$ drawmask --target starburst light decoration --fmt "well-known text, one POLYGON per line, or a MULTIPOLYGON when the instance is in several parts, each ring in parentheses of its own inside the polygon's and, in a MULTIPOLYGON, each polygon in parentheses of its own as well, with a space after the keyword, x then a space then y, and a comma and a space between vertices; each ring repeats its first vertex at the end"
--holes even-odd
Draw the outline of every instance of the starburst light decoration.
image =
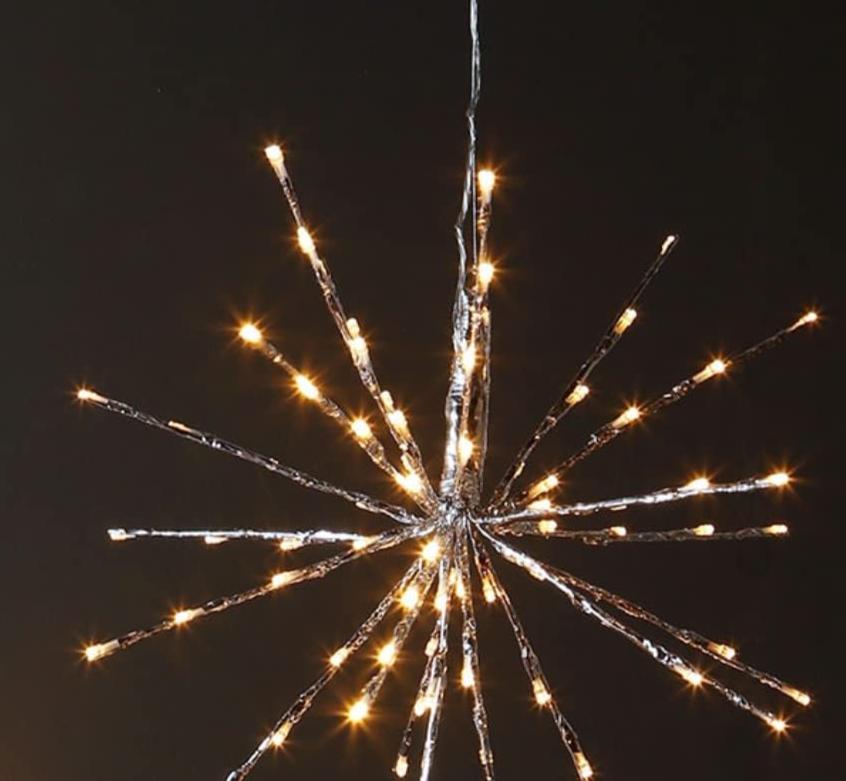
POLYGON ((811 310, 767 339, 725 357, 711 359, 700 369, 648 403, 623 409, 557 467, 516 487, 537 444, 590 394, 589 377, 635 322, 640 298, 678 242, 675 235, 666 236, 648 270, 613 319, 596 346, 536 428, 488 499, 483 498, 490 392, 491 317, 488 294, 497 274, 487 249, 496 176, 492 170, 477 170, 475 111, 481 89, 477 1, 470 0, 471 88, 467 113, 468 145, 460 208, 454 228, 458 251, 458 280, 452 316, 452 354, 445 408, 446 429, 442 471, 437 486, 426 471, 407 416, 377 379, 361 324, 344 310, 329 268, 302 214, 282 148, 274 144, 264 150, 292 213, 299 248, 311 267, 327 307, 360 378, 378 410, 378 420, 352 416, 286 357, 253 322, 240 325, 241 341, 287 375, 293 389, 332 420, 404 494, 405 507, 335 485, 182 422, 158 418, 89 388, 78 389, 79 400, 251 463, 308 488, 335 496, 394 523, 388 530, 372 535, 336 530, 217 530, 109 529, 112 541, 148 538, 197 539, 211 546, 239 539, 275 544, 284 552, 318 544, 341 550, 310 565, 276 572, 249 590, 179 610, 151 627, 90 645, 82 653, 91 664, 147 639, 245 603, 328 575, 348 563, 404 544, 418 547, 413 563, 343 645, 329 655, 318 677, 279 717, 227 781, 244 779, 268 751, 281 748, 331 679, 367 644, 374 643, 375 667, 346 713, 350 724, 367 720, 387 678, 401 657, 413 625, 432 609, 435 623, 423 653, 424 667, 400 743, 393 772, 404 779, 415 761, 422 781, 430 779, 447 682, 450 617, 461 623, 457 684, 469 692, 483 778, 494 780, 494 761, 480 671, 475 602, 501 607, 513 632, 534 702, 553 718, 578 779, 590 779, 595 773, 572 724, 564 714, 494 564, 493 553, 564 595, 575 609, 630 642, 691 687, 708 687, 779 734, 788 728, 787 716, 765 709, 645 633, 662 633, 678 643, 807 707, 810 695, 741 661, 734 647, 673 625, 628 600, 530 556, 512 543, 515 537, 530 535, 594 545, 783 537, 789 531, 783 523, 719 532, 712 524, 662 531, 636 531, 619 524, 620 512, 630 507, 684 501, 697 496, 783 489, 792 479, 785 471, 714 484, 706 477, 632 496, 572 503, 555 500, 568 469, 658 412, 720 378, 819 319, 811 310), (578 527, 583 516, 616 511, 614 525, 590 530, 578 527), (385 430, 397 447, 389 450, 380 438, 385 430), (390 618, 396 622, 387 631, 380 628, 390 618), (416 736, 423 746, 412 756, 416 736))

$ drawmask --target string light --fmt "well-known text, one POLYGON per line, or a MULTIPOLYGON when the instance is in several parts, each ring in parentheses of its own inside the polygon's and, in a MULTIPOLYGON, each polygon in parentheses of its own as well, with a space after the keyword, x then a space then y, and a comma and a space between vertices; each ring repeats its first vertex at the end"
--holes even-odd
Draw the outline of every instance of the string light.
POLYGON ((675 641, 808 707, 811 695, 738 660, 735 648, 672 625, 632 602, 541 562, 506 543, 507 535, 533 534, 591 544, 756 538, 787 535, 786 524, 718 532, 710 522, 686 529, 629 532, 624 525, 589 530, 555 519, 684 500, 696 495, 736 494, 786 486, 792 481, 786 470, 724 484, 699 476, 684 484, 632 496, 557 504, 547 495, 560 490, 568 469, 614 439, 635 422, 681 400, 696 387, 770 349, 801 327, 819 320, 813 309, 766 339, 726 358, 717 358, 648 403, 630 406, 589 437, 583 448, 512 497, 512 490, 538 444, 589 392, 589 376, 636 321, 640 298, 679 240, 673 233, 665 237, 656 257, 584 363, 550 408, 487 501, 481 498, 488 439, 491 333, 488 289, 496 273, 487 251, 495 171, 476 169, 475 107, 480 84, 476 0, 470 0, 473 55, 466 169, 456 234, 460 276, 453 308, 452 355, 445 412, 446 429, 443 473, 436 492, 404 413, 378 381, 358 319, 347 316, 328 265, 306 226, 282 149, 274 143, 263 150, 293 215, 299 249, 307 256, 326 305, 360 378, 399 449, 399 468, 392 465, 368 418, 351 416, 294 367, 252 321, 238 326, 239 339, 288 373, 297 391, 346 430, 419 509, 413 512, 365 494, 342 488, 178 421, 158 418, 85 387, 76 390, 77 399, 253 464, 307 488, 342 498, 356 507, 391 519, 399 527, 372 536, 341 530, 272 531, 257 529, 211 530, 109 529, 113 542, 158 537, 201 540, 211 547, 235 539, 271 542, 284 552, 315 544, 340 546, 340 552, 294 570, 276 572, 249 590, 172 613, 153 626, 83 648, 84 660, 93 663, 149 638, 301 582, 322 578, 347 563, 408 542, 415 545, 412 566, 345 643, 327 657, 320 677, 296 699, 227 781, 244 780, 267 749, 282 747, 317 696, 352 655, 369 642, 390 611, 397 611, 397 622, 380 647, 370 652, 379 664, 345 715, 352 725, 368 718, 390 669, 406 656, 402 647, 416 619, 432 604, 437 615, 425 651, 426 663, 394 767, 397 778, 407 777, 413 720, 426 717, 419 779, 429 781, 446 686, 451 613, 461 613, 461 684, 472 696, 473 722, 485 781, 493 781, 493 757, 481 682, 471 563, 475 562, 484 602, 501 606, 508 618, 536 704, 550 713, 580 779, 593 779, 594 771, 573 728, 551 694, 547 678, 490 559, 490 550, 565 596, 574 609, 619 635, 695 688, 705 685, 781 734, 789 727, 783 719, 768 712, 625 622, 627 617, 671 636, 675 641), (436 574, 437 590, 429 602, 436 574))

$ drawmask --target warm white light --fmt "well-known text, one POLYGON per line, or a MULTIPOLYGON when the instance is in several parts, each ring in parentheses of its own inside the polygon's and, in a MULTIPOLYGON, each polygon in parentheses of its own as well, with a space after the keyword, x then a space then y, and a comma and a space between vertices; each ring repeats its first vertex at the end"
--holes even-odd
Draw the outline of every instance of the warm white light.
POLYGON ((260 330, 253 323, 244 323, 239 330, 239 337, 248 344, 257 345, 263 341, 263 336, 260 330))
POLYGON ((482 261, 478 267, 478 279, 481 287, 485 289, 490 285, 495 273, 495 268, 493 264, 487 261, 482 261))
POLYGON ((641 417, 641 411, 636 405, 631 405, 610 424, 613 428, 618 429, 633 423, 641 417))
POLYGON ((397 777, 402 778, 406 776, 408 769, 408 759, 402 755, 398 757, 394 770, 397 777))
POLYGON ((627 534, 627 528, 624 526, 614 526, 610 528, 610 532, 618 537, 625 537, 627 534))
POLYGON ((465 348, 462 354, 462 363, 465 373, 471 373, 476 363, 476 351, 475 346, 471 344, 465 348))
POLYGON ((684 489, 688 491, 699 492, 706 490, 710 487, 710 480, 706 477, 699 477, 692 480, 684 486, 684 489))
POLYGON ((424 695, 417 699, 414 706, 414 712, 417 717, 422 716, 431 707, 432 703, 431 697, 424 695))
POLYGON ((737 653, 736 649, 734 647, 724 644, 710 642, 712 643, 708 643, 708 647, 711 651, 728 660, 732 660, 736 657, 737 653))
POLYGON ((727 369, 728 365, 723 359, 715 359, 708 364, 692 378, 695 383, 699 383, 711 378, 712 376, 723 374, 727 369))
POLYGON ((77 392, 77 399, 81 401, 93 401, 103 403, 108 400, 106 398, 91 390, 84 388, 80 388, 77 392))
POLYGON ((278 145, 274 144, 266 147, 264 151, 268 160, 271 164, 283 162, 284 158, 281 148, 278 145))
POLYGON ((438 612, 442 613, 446 610, 448 599, 448 595, 446 590, 439 590, 435 598, 434 603, 435 608, 438 612))
POLYGON ((556 531, 558 525, 556 521, 551 519, 546 519, 538 522, 537 526, 539 531, 543 534, 550 534, 556 531))
POLYGON ((794 325, 794 327, 802 326, 808 324, 816 323, 819 318, 818 313, 812 310, 801 317, 794 325))
POLYGON ((491 604, 496 601, 496 591, 493 584, 489 578, 485 577, 482 583, 483 595, 487 603, 491 604))
POLYGON ((545 493, 547 493, 557 488, 560 483, 560 481, 556 474, 551 474, 542 479, 529 489, 528 493, 528 497, 532 499, 545 493))
POLYGON ((215 535, 207 535, 202 539, 206 545, 218 545, 226 542, 226 538, 221 536, 215 535))
POLYGON ((473 441, 464 435, 460 436, 458 445, 459 459, 461 464, 463 465, 467 463, 473 454, 474 448, 473 441))
POLYGON ((614 330, 617 335, 620 335, 628 329, 637 317, 637 311, 632 308, 627 308, 622 314, 615 325, 614 330))
POLYGON ((495 184, 496 178, 495 173, 489 169, 483 169, 478 172, 478 184, 481 195, 486 199, 489 199, 495 184))
POLYGON ((535 678, 533 681, 533 688, 535 699, 538 705, 542 707, 545 706, 551 702, 552 698, 543 681, 539 678, 535 678))
POLYGON ((594 774, 592 768, 584 754, 581 752, 576 752, 574 755, 575 762, 580 779, 584 781, 592 778, 594 774))
POLYGON ((789 530, 787 525, 783 524, 775 524, 765 527, 764 531, 769 534, 774 535, 783 535, 787 534, 789 530))
POLYGON ((280 748, 284 743, 292 727, 291 723, 286 721, 274 732, 271 738, 271 744, 276 748, 280 748))
POLYGON ((782 733, 786 730, 787 726, 786 722, 780 718, 768 718, 767 720, 769 725, 774 731, 778 733, 782 733))
POLYGON ((408 431, 408 425, 406 417, 402 410, 398 409, 394 409, 388 413, 387 417, 390 424, 395 430, 404 435, 407 435, 408 431))
POLYGON ((661 255, 665 254, 672 246, 677 240, 677 236, 673 235, 668 235, 662 244, 661 249, 661 255))
POLYGON ((357 701, 348 709, 348 720, 353 723, 358 723, 365 719, 369 712, 369 704, 366 698, 363 697, 357 701))
POLYGON ((396 648, 395 643, 391 641, 382 647, 379 652, 377 657, 378 663, 384 667, 390 667, 396 659, 396 648))
POLYGON ((85 657, 88 662, 94 662, 118 650, 120 643, 116 640, 112 640, 105 643, 99 644, 94 644, 87 646, 84 650, 85 657))
POLYGON ((271 580, 271 587, 275 589, 282 588, 293 580, 294 576, 293 572, 284 571, 274 574, 271 580))
POLYGON ((715 533, 715 529, 714 525, 710 524, 702 524, 698 526, 693 528, 692 530, 695 535, 703 537, 711 536, 715 533))
POLYGON ((685 667, 680 666, 675 669, 681 677, 694 687, 699 687, 704 681, 702 674, 695 670, 685 667))
POLYGON ((356 418, 351 423, 351 429, 356 438, 362 440, 366 440, 372 438, 372 431, 367 421, 362 418, 356 418))
POLYGON ((810 705, 811 701, 810 695, 800 690, 788 686, 782 688, 783 693, 792 698, 793 700, 806 707, 810 705))
POLYGON ((415 608, 419 602, 420 596, 418 588, 412 584, 406 588, 400 600, 402 606, 407 610, 411 610, 415 608))
POLYGON ((421 555, 424 560, 431 563, 437 560, 440 557, 441 547, 439 542, 436 538, 426 543, 421 552, 421 555))
POLYGON ((550 510, 552 507, 552 503, 550 499, 546 498, 543 498, 535 500, 528 505, 528 509, 535 511, 541 511, 541 512, 550 510))
POLYGON ((347 647, 342 647, 337 650, 330 656, 329 661, 330 665, 338 669, 346 660, 349 654, 347 647))
POLYGON ((422 489, 422 482, 419 476, 415 472, 410 472, 405 474, 398 473, 395 477, 397 483, 406 491, 411 494, 418 494, 422 489))
POLYGON ((306 399, 315 400, 320 397, 320 392, 314 383, 305 375, 299 374, 295 378, 295 382, 298 390, 306 399))
POLYGON ((282 539, 279 543, 279 547, 281 551, 287 552, 299 549, 304 545, 303 541, 299 538, 293 537, 295 538, 288 538, 282 539))
POLYGON ((130 535, 126 531, 125 529, 109 529, 108 534, 109 538, 113 541, 125 541, 130 539, 130 535))
POLYGON ((585 384, 577 384, 571 393, 565 399, 566 403, 570 405, 574 405, 580 402, 586 398, 590 391, 589 387, 585 384))
POLYGON ((782 487, 787 485, 790 481, 790 475, 785 472, 781 471, 770 474, 764 480, 771 485, 777 487, 782 487))
POLYGON ((299 245, 302 252, 308 255, 313 255, 315 252, 315 244, 310 234, 306 228, 302 226, 298 228, 297 235, 299 245))
POLYGON ((187 623, 202 614, 202 609, 186 609, 175 612, 172 620, 175 625, 182 625, 187 623))
POLYGON ((465 659, 461 676, 461 684, 463 688, 472 688, 474 685, 474 678, 472 665, 469 659, 465 659))

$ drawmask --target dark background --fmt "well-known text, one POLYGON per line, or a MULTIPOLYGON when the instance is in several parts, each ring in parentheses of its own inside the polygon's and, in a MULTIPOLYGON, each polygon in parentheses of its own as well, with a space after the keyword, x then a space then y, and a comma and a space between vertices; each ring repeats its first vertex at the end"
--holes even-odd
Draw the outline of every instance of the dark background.
MULTIPOLYGON (((82 382, 143 408, 207 428, 345 485, 397 497, 359 451, 291 393, 278 374, 235 343, 233 327, 245 313, 259 318, 281 346, 351 408, 369 410, 304 262, 293 246, 291 221, 261 150, 271 140, 283 144, 310 223, 351 311, 363 323, 383 382, 407 408, 429 465, 439 470, 455 255, 451 232, 461 179, 468 63, 465 3, 50 3, 5 9, 0 59, 3 100, 0 241, 4 324, 0 482, 0 574, 3 598, 0 652, 0 777, 14 781, 113 779, 222 779, 319 670, 321 657, 346 638, 408 562, 410 551, 381 555, 315 582, 145 643, 91 670, 79 660, 81 646, 155 621, 169 610, 253 586, 279 565, 279 554, 262 545, 110 544, 103 531, 112 525, 386 528, 379 520, 245 465, 76 404, 72 392, 82 382)), ((725 678, 792 720, 784 739, 708 691, 695 692, 620 639, 577 615, 555 593, 504 564, 500 567, 566 713, 578 728, 600 779, 827 779, 839 776, 842 531, 841 247, 834 220, 842 213, 841 137, 835 127, 844 75, 839 21, 805 5, 633 3, 545 3, 482 3, 483 69, 480 157, 499 172, 492 242, 501 270, 494 287, 494 373, 490 471, 496 477, 591 346, 668 231, 683 241, 640 307, 638 323, 593 379, 594 394, 539 451, 532 474, 567 452, 629 400, 651 398, 719 352, 753 343, 818 304, 826 322, 634 430, 570 474, 565 496, 588 499, 680 483, 703 471, 726 481, 788 465, 798 478, 787 494, 704 500, 626 517, 630 528, 670 528, 710 520, 724 528, 787 521, 790 540, 589 549, 552 541, 534 545, 548 560, 640 601, 675 623, 737 645, 743 659, 813 692, 816 706, 806 711, 729 673, 725 678)), ((262 762, 255 779, 387 778, 420 668, 422 632, 415 634, 367 729, 350 731, 337 716, 365 678, 368 664, 353 665, 291 737, 290 748, 262 762)), ((574 778, 550 719, 533 706, 509 630, 498 610, 480 610, 484 675, 499 778, 574 778)), ((435 768, 441 781, 478 777, 466 696, 452 689, 435 768)))

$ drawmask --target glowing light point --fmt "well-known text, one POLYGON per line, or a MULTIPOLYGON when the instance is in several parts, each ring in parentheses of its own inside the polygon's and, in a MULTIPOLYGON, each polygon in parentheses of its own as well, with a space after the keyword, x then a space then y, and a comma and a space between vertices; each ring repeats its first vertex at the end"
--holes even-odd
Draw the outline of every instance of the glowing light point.
POLYGON ((284 162, 284 156, 281 148, 277 144, 273 144, 266 147, 264 151, 267 159, 272 165, 280 164, 284 162))
POLYGON ((421 555, 424 560, 431 563, 435 561, 440 557, 441 549, 441 545, 437 539, 433 539, 426 543, 421 552, 421 555))
POLYGON ((811 703, 811 698, 809 694, 800 690, 790 687, 784 687, 781 691, 798 703, 805 707, 809 706, 811 703))
POLYGON ((460 464, 464 465, 469 461, 474 451, 474 445, 472 441, 463 434, 459 439, 458 448, 460 464))
POLYGON ((703 675, 697 671, 686 667, 678 666, 676 670, 680 676, 692 686, 695 688, 701 686, 704 680, 703 675))
POLYGON ((711 486, 710 480, 706 477, 699 477, 692 480, 684 486, 685 490, 693 492, 701 492, 706 490, 711 486))
POLYGON ((274 732, 271 738, 271 744, 276 748, 280 748, 285 742, 292 727, 290 723, 286 721, 274 732))
POLYGON ((373 541, 373 537, 363 537, 355 540, 352 544, 353 550, 359 551, 363 550, 369 546, 373 541))
POLYGON ((788 534, 789 530, 788 526, 784 524, 774 524, 767 527, 763 530, 768 534, 777 536, 784 535, 788 534))
POLYGON ((734 647, 724 644, 710 642, 708 645, 709 650, 726 659, 732 660, 736 657, 737 653, 736 649, 734 647))
POLYGON ((444 590, 440 590, 437 594, 434 601, 434 606, 436 611, 442 613, 446 610, 448 599, 448 593, 444 590))
POLYGON ((465 348, 462 354, 462 363, 465 373, 469 373, 472 372, 476 364, 476 350, 475 346, 471 344, 465 348))
POLYGON ((472 665, 469 659, 466 658, 462 669, 461 680, 461 684, 463 688, 468 689, 474 687, 474 678, 472 665))
POLYGON ((87 388, 79 388, 76 395, 78 400, 83 401, 90 401, 104 403, 108 400, 99 394, 87 388))
POLYGON ((721 359, 714 359, 692 378, 693 382, 698 384, 718 375, 724 374, 728 367, 728 363, 721 359))
POLYGON ((672 234, 667 236, 662 244, 661 249, 661 255, 666 254, 669 250, 676 242, 678 237, 672 234))
POLYGON ((421 491, 423 486, 420 478, 415 472, 411 472, 404 474, 398 474, 395 478, 400 487, 410 494, 417 494, 421 491))
POLYGON ((584 754, 581 752, 576 752, 574 755, 574 759, 579 777, 585 781, 592 778, 594 774, 591 766, 584 754))
POLYGON ((287 538, 280 541, 279 545, 280 551, 287 552, 295 550, 303 547, 304 542, 300 539, 295 537, 293 538, 287 538))
POLYGON ((273 575, 270 584, 273 589, 279 589, 289 584, 295 578, 295 572, 283 571, 273 575))
POLYGON ((496 175, 491 169, 483 169, 478 172, 478 184, 480 193, 485 200, 490 199, 496 180, 496 175))
POLYGON ((395 765, 394 771, 398 778, 403 778, 407 775, 408 767, 408 760, 406 756, 403 755, 399 756, 395 765))
POLYGON ((404 436, 407 436, 408 432, 408 425, 406 417, 402 410, 398 409, 393 409, 387 415, 390 425, 398 432, 404 436))
POLYGON ((329 659, 330 665, 335 668, 340 668, 349 656, 349 650, 345 647, 341 647, 332 654, 329 659))
POLYGON ((392 666, 396 659, 396 648, 395 643, 392 641, 382 647, 378 653, 377 660, 380 665, 384 667, 388 667, 392 666))
POLYGON ((479 283, 483 290, 488 288, 493 279, 495 272, 495 268, 493 264, 487 261, 482 261, 478 267, 478 277, 479 283))
POLYGON ((539 678, 535 678, 533 681, 533 689, 535 700, 539 706, 543 707, 549 704, 552 700, 552 696, 546 687, 543 681, 539 678))
POLYGON ((351 429, 356 438, 360 440, 369 440, 372 436, 372 431, 367 421, 362 418, 355 418, 351 424, 351 429))
POLYGON ((788 473, 782 471, 769 474, 765 479, 767 483, 775 487, 783 487, 789 484, 791 479, 788 473))
POLYGON ((408 610, 412 610, 418 605, 420 598, 420 593, 418 588, 414 585, 410 585, 404 591, 400 600, 402 607, 408 610))
POLYGON ((528 506, 529 510, 541 512, 549 511, 552 507, 552 503, 550 499, 546 498, 542 498, 531 502, 528 506))
POLYGON ((369 712, 369 704, 366 698, 363 697, 357 701, 348 709, 348 720, 353 723, 359 723, 365 719, 369 712))
POLYGON ((226 538, 222 536, 216 535, 207 535, 203 537, 203 541, 206 545, 210 545, 210 546, 222 544, 226 542, 226 538))
POLYGON ((202 609, 185 609, 176 612, 173 616, 172 620, 174 625, 183 625, 189 622, 199 616, 203 613, 202 609))
POLYGON ((767 722, 772 729, 777 733, 782 734, 787 728, 787 723, 783 719, 774 717, 767 718, 767 722))
POLYGON ((489 604, 496 602, 496 591, 492 583, 489 578, 485 577, 482 584, 483 594, 485 601, 489 604))
POLYGON ((591 389, 585 384, 578 384, 566 398, 565 400, 568 405, 574 405, 584 400, 588 395, 591 389))
POLYGON ((303 253, 310 256, 314 255, 315 251, 315 244, 308 230, 304 227, 300 226, 297 232, 297 237, 300 248, 303 253))
POLYGON ((641 411, 636 405, 631 405, 611 423, 612 428, 619 429, 631 424, 636 421, 641 417, 641 411))
POLYGON ((304 397, 311 400, 319 399, 320 393, 317 387, 309 378, 299 373, 295 378, 295 382, 298 390, 304 397))
POLYGON ((693 533, 697 536, 704 537, 712 536, 715 532, 715 527, 711 524, 702 524, 692 529, 693 533))
POLYGON ((414 712, 417 717, 422 716, 426 711, 430 709, 432 702, 431 698, 427 695, 424 695, 415 702, 414 708, 414 712))
POLYGON ((108 535, 110 540, 119 542, 120 541, 125 541, 131 538, 131 535, 128 534, 125 529, 115 528, 117 529, 108 529, 108 535))
POLYGON ((560 481, 556 474, 550 474, 531 487, 528 493, 529 498, 533 499, 536 497, 549 492, 553 490, 559 486, 560 481))
POLYGON ((112 640, 105 643, 88 645, 84 650, 84 654, 88 662, 93 662, 103 658, 118 650, 120 646, 118 640, 112 640))
POLYGON ((633 308, 627 308, 622 314, 615 325, 614 330, 615 334, 622 335, 633 323, 637 316, 637 311, 633 308))
POLYGON ((625 537, 627 534, 627 528, 624 526, 614 526, 610 528, 610 532, 614 535, 618 537, 625 537))
POLYGON ((819 320, 819 316, 817 312, 811 310, 804 315, 794 324, 794 328, 800 327, 806 325, 815 323, 819 320))
POLYGON ((538 522, 537 526, 540 533, 545 534, 549 534, 553 533, 557 530, 558 526, 557 521, 550 519, 546 519, 538 522))
POLYGON ((263 340, 263 336, 261 331, 252 323, 244 323, 239 330, 239 337, 246 343, 252 345, 259 345, 263 340))

